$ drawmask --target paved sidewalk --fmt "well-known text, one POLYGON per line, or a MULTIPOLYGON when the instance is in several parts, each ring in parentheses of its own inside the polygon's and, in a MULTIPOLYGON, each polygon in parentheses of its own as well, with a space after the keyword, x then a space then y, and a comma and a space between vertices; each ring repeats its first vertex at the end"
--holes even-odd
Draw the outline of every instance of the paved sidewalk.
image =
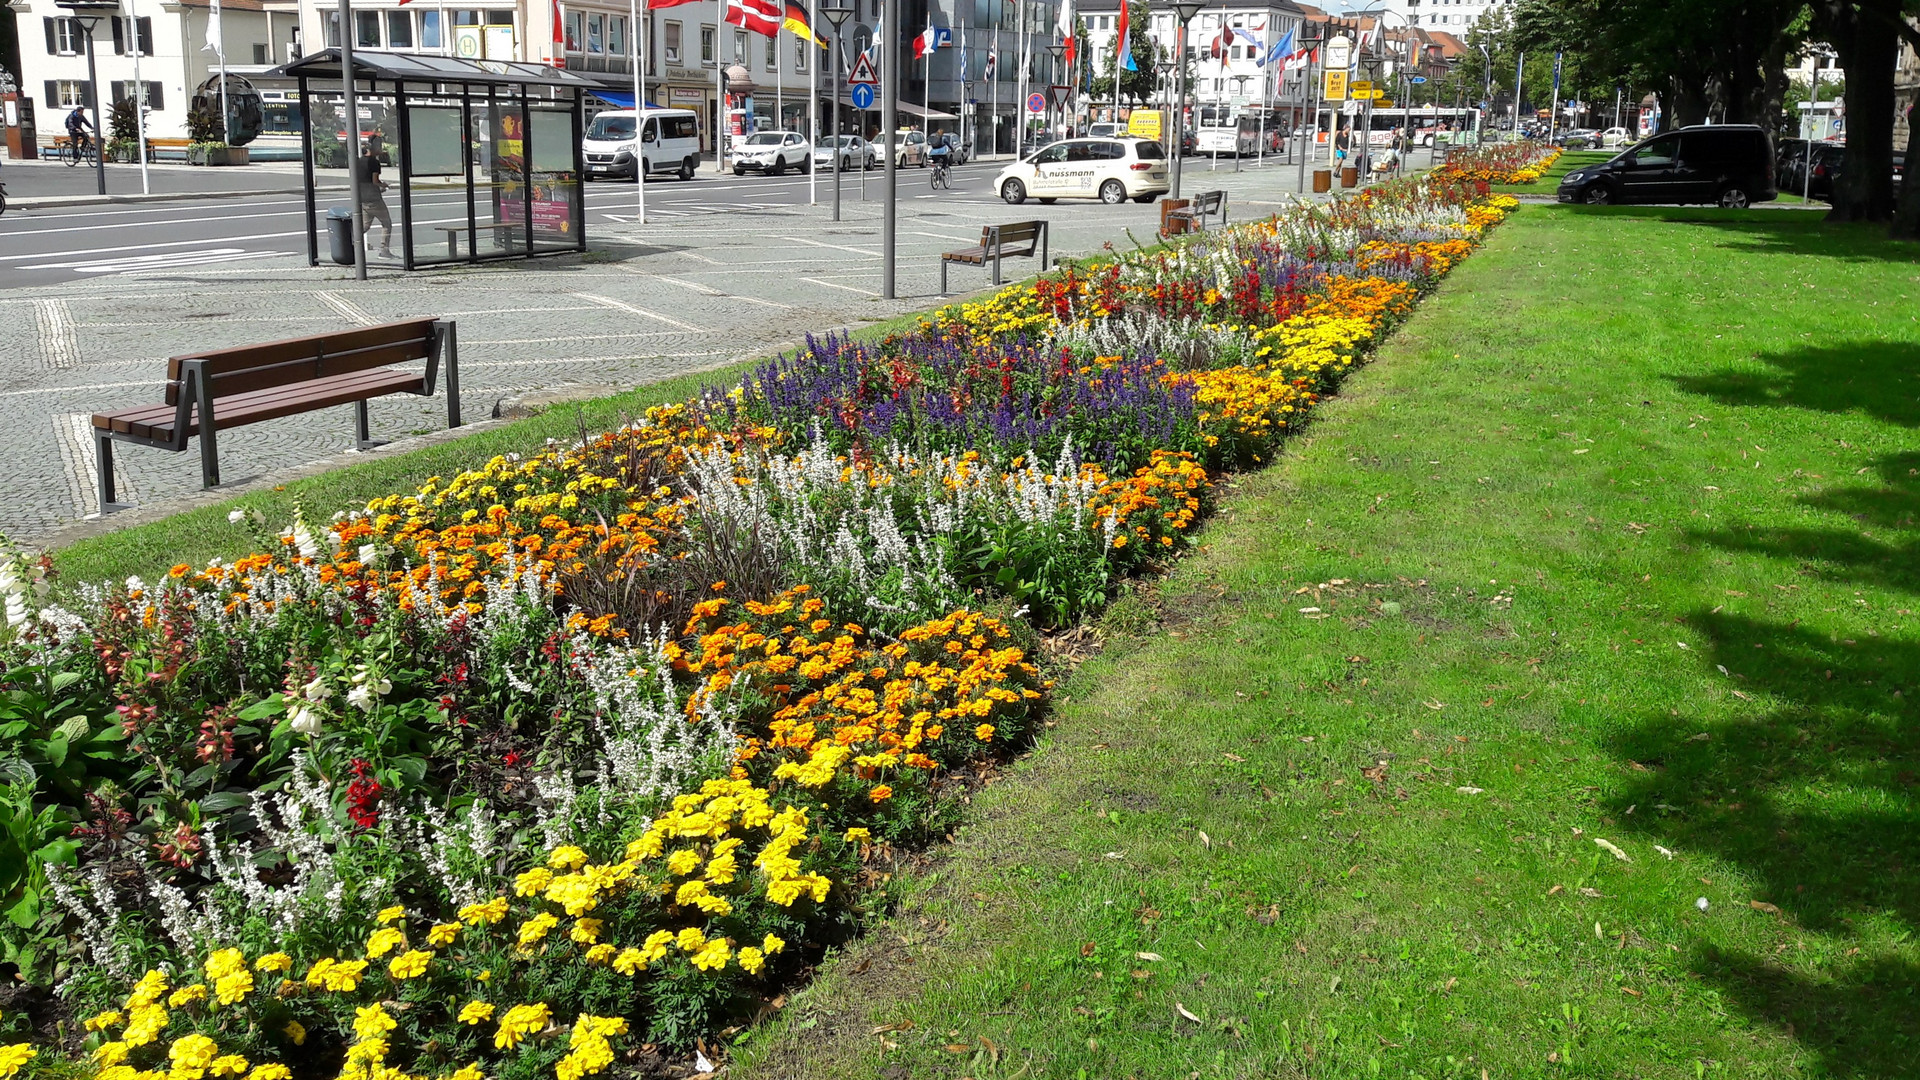
MULTIPOLYGON (((485 419, 502 397, 575 388, 624 388, 770 351, 822 328, 862 324, 938 303, 938 252, 977 243, 981 225, 1040 217, 1051 222, 1052 254, 1071 256, 1153 239, 1159 207, 1070 202, 1013 207, 960 191, 932 197, 910 172, 902 176, 896 301, 880 299, 880 204, 849 202, 836 225, 825 207, 774 207, 680 218, 654 224, 597 226, 587 255, 410 274, 387 272, 361 284, 346 269, 281 259, 105 277, 78 285, 0 292, 0 423, 10 435, 0 444, 0 464, 12 497, 0 504, 0 531, 30 541, 96 511, 90 414, 157 402, 167 356, 412 317, 443 316, 458 321, 464 413, 485 419)), ((234 486, 342 452, 352 446, 351 406, 222 432, 222 471, 234 486)), ((115 450, 123 497, 147 504, 198 492, 198 455, 122 445, 115 450)), ((1293 167, 1211 171, 1188 162, 1187 190, 1225 188, 1234 221, 1272 213, 1295 198, 1293 167)), ((375 438, 399 439, 445 427, 443 399, 380 398, 371 405, 375 438)), ((982 271, 955 266, 952 287, 971 292, 988 284, 982 271)), ((1039 269, 1032 260, 1009 260, 1007 272, 1016 278, 1039 269)))

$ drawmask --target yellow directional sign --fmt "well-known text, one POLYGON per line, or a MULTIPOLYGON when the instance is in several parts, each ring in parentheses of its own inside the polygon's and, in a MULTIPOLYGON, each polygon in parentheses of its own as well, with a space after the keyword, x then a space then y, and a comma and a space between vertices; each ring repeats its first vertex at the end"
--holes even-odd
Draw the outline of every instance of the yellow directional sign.
MULTIPOLYGON (((1381 90, 1375 89, 1370 91, 1371 98, 1377 103, 1385 102, 1385 92, 1381 90)), ((1384 105, 1380 107, 1391 107, 1384 105)))
POLYGON ((1339 101, 1347 99, 1347 77, 1345 71, 1335 70, 1325 72, 1325 82, 1323 98, 1329 101, 1339 101))
POLYGON ((1364 97, 1373 90, 1373 83, 1369 80, 1356 80, 1350 83, 1350 90, 1357 97, 1364 97))
POLYGON ((1375 100, 1375 107, 1383 109, 1391 109, 1397 106, 1393 99, 1383 99, 1375 100))
POLYGON ((1156 110, 1136 110, 1130 114, 1128 122, 1128 135, 1136 137, 1150 139, 1158 139, 1161 134, 1161 113, 1156 110))

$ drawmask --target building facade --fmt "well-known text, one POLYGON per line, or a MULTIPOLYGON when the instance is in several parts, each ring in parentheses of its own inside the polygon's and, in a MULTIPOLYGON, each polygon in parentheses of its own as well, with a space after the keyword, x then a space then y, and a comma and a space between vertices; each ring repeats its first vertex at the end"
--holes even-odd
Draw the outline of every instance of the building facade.
MULTIPOLYGON (((1275 46, 1290 34, 1300 43, 1306 18, 1302 8, 1285 0, 1251 0, 1202 10, 1187 28, 1185 51, 1191 77, 1190 102, 1204 106, 1267 104, 1290 109, 1310 104, 1308 74, 1304 68, 1288 72, 1282 63, 1262 63, 1275 46)), ((1119 0, 1086 0, 1076 8, 1090 44, 1097 76, 1111 76, 1116 58, 1119 0)), ((1171 12, 1138 5, 1130 10, 1145 16, 1132 32, 1146 34, 1155 46, 1155 54, 1170 63, 1180 46, 1177 19, 1171 12)), ((1170 71, 1161 79, 1160 97, 1171 97, 1166 81, 1175 74, 1170 71)), ((1102 101, 1091 104, 1103 107, 1111 102, 1102 101)))

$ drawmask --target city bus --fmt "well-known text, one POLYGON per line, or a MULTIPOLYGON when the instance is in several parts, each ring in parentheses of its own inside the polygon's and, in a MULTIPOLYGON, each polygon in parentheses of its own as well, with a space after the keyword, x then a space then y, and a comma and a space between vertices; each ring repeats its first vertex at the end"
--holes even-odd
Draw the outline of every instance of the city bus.
POLYGON ((1252 104, 1246 105, 1206 104, 1195 109, 1195 152, 1199 154, 1217 154, 1251 156, 1264 153, 1279 153, 1284 146, 1288 135, 1287 115, 1282 109, 1252 104))
POLYGON ((1411 126, 1413 145, 1422 147, 1478 142, 1479 115, 1478 109, 1429 106, 1372 109, 1369 141, 1371 145, 1382 146, 1391 144, 1395 130, 1411 126))

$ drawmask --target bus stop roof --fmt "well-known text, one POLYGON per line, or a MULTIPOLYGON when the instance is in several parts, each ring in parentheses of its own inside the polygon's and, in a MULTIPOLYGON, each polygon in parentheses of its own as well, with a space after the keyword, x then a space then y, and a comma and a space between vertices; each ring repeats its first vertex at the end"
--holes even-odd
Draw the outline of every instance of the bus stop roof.
MULTIPOLYGON (((436 55, 370 51, 356 52, 352 63, 358 78, 446 83, 465 82, 591 90, 598 84, 578 73, 541 64, 509 61, 474 60, 436 55)), ((339 80, 342 66, 339 48, 329 48, 277 67, 265 75, 279 77, 339 80)))

